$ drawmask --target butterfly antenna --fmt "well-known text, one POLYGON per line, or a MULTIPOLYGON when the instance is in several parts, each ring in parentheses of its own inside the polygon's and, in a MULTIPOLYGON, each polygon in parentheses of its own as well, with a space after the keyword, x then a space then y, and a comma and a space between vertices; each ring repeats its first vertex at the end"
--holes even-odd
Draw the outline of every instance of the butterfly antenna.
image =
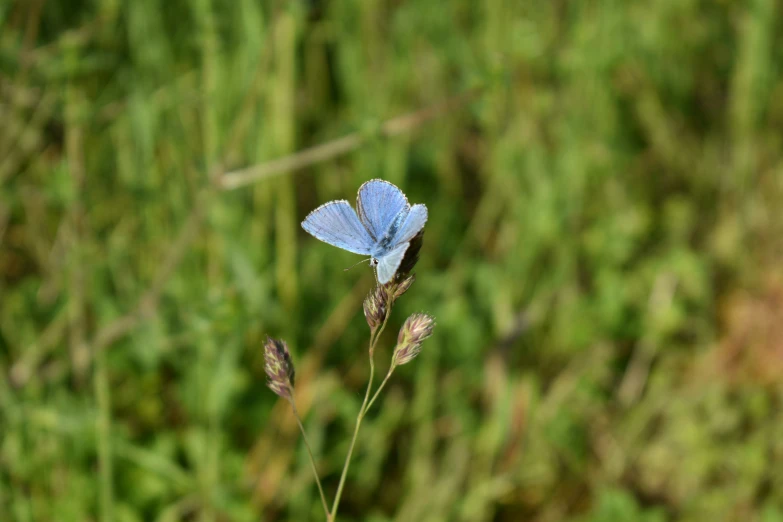
POLYGON ((368 259, 363 259, 359 261, 353 265, 349 267, 344 269, 344 271, 347 271, 360 264, 364 262, 368 261, 373 258, 366 258, 368 259))

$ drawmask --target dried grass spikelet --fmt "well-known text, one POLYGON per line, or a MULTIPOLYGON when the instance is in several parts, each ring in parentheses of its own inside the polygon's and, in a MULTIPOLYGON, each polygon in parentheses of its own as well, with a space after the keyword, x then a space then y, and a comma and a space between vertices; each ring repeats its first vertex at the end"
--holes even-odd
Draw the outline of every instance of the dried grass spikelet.
POLYGON ((415 274, 411 274, 394 286, 394 292, 393 297, 395 300, 403 295, 411 286, 415 280, 415 274))
POLYGON ((421 313, 414 314, 407 318, 399 332, 397 344, 395 347, 392 359, 392 367, 405 364, 409 362, 419 354, 423 341, 432 335, 435 324, 434 318, 426 314, 421 313))
POLYGON ((366 320, 371 329, 377 328, 384 320, 387 312, 388 300, 388 294, 385 288, 379 285, 375 287, 371 293, 364 299, 363 307, 366 320))
POLYGON ((268 378, 267 384, 272 391, 279 396, 292 401, 295 376, 295 372, 289 350, 285 341, 267 337, 264 347, 265 368, 265 372, 268 378))

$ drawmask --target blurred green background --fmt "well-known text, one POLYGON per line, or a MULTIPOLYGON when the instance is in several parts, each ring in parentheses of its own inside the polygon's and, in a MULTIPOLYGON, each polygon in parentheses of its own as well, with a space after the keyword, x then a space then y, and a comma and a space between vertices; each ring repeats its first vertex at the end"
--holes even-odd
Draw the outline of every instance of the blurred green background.
POLYGON ((408 313, 427 310, 439 323, 418 360, 397 370, 390 387, 364 423, 339 518, 346 521, 531 521, 544 522, 783 521, 783 116, 783 6, 774 0, 528 1, 333 0, 289 1, 5 0, 0 9, 0 521, 293 521, 324 520, 308 462, 290 409, 264 386, 262 343, 265 333, 288 340, 297 366, 297 397, 329 496, 333 495, 366 381, 368 329, 360 307, 374 280, 366 265, 342 271, 359 258, 308 237, 298 224, 309 211, 331 198, 352 200, 361 182, 380 176, 431 210, 415 283, 397 305, 376 360, 384 373, 397 330, 408 313))

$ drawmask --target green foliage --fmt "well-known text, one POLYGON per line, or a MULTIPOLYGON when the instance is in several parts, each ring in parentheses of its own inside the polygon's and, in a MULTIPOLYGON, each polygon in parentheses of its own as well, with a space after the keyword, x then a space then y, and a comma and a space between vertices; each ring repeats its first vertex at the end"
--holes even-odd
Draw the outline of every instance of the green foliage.
POLYGON ((404 521, 775 521, 783 519, 781 354, 783 200, 783 12, 775 1, 701 2, 690 0, 563 2, 323 0, 280 2, 10 0, 0 8, 0 521, 320 520, 319 499, 291 412, 264 386, 263 336, 286 338, 297 366, 297 398, 329 495, 334 493, 363 388, 368 334, 361 305, 373 282, 366 266, 343 272, 356 257, 315 241, 298 228, 308 211, 328 199, 351 199, 361 182, 378 176, 395 183, 430 212, 415 284, 399 302, 379 346, 380 374, 405 316, 424 310, 437 318, 438 327, 418 358, 398 371, 364 424, 341 507, 341 520, 404 521), (363 143, 352 151, 228 191, 219 184, 226 172, 266 162, 354 133, 363 143), (453 107, 392 137, 383 134, 382 121, 473 92, 453 107))

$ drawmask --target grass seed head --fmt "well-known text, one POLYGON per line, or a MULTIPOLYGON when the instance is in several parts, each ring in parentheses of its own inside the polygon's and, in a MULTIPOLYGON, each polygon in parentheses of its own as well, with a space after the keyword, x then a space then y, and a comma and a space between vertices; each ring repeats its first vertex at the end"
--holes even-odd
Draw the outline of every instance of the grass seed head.
POLYGON ((265 371, 268 379, 267 384, 272 391, 279 396, 291 400, 293 397, 293 389, 295 378, 295 372, 289 350, 285 341, 267 337, 264 347, 265 371))
POLYGON ((415 274, 411 274, 400 282, 394 286, 394 299, 397 299, 407 292, 415 280, 415 274))
POLYGON ((363 305, 365 317, 370 328, 374 330, 384 321, 387 312, 388 300, 388 294, 384 286, 378 285, 374 289, 365 299, 363 305))
POLYGON ((405 322, 399 332, 397 345, 394 350, 392 361, 392 365, 396 366, 408 363, 420 353, 422 342, 431 336, 435 325, 434 317, 426 314, 420 313, 411 315, 405 322))

